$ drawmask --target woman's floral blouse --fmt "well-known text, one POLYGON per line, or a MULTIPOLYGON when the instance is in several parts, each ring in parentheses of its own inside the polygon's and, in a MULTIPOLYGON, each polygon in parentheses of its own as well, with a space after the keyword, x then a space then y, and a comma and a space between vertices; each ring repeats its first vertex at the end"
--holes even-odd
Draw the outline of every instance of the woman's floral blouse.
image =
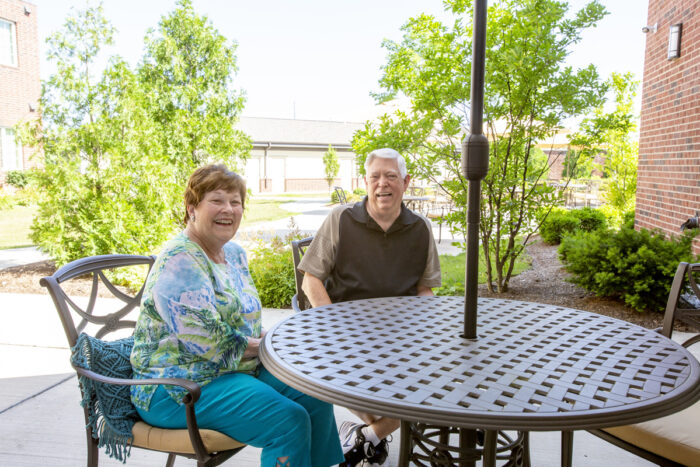
MULTIPOLYGON (((134 346, 130 356, 135 378, 161 378, 170 377, 183 378, 204 385, 223 373, 236 372, 254 373, 259 363, 257 358, 242 359, 247 346, 247 337, 261 337, 261 303, 249 272, 245 251, 232 241, 224 246, 226 264, 217 264, 210 260, 201 248, 184 234, 180 234, 167 243, 155 262, 146 282, 139 315, 134 334, 134 346)), ((144 410, 148 409, 157 385, 131 386, 131 395, 133 403, 144 410)), ((181 387, 165 386, 172 398, 180 403, 185 391, 181 387)))

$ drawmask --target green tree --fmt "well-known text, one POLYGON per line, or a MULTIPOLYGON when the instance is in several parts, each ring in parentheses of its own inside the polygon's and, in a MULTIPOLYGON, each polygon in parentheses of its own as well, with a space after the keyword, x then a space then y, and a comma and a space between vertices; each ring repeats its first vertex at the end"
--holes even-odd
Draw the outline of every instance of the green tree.
POLYGON ((570 143, 580 148, 580 156, 577 161, 579 165, 595 166, 603 172, 603 176, 607 179, 606 190, 602 193, 606 203, 602 208, 616 225, 620 225, 625 213, 633 212, 635 204, 638 149, 637 117, 632 110, 638 84, 631 73, 613 73, 608 82, 612 94, 611 98, 612 110, 608 112, 602 105, 593 110, 593 114, 581 122, 579 131, 572 136, 570 143), (593 164, 593 158, 597 155, 602 155, 604 160, 603 165, 593 164))
MULTIPOLYGON (((516 259, 544 216, 537 214, 563 201, 556 191, 542 182, 548 168, 547 163, 533 163, 535 144, 556 133, 566 118, 585 113, 602 102, 605 90, 594 65, 576 71, 563 63, 572 46, 580 40, 581 31, 596 24, 605 14, 605 9, 595 0, 570 17, 567 3, 550 0, 501 0, 493 3, 488 10, 484 116, 490 141, 490 169, 482 185, 480 237, 485 256, 489 289, 506 292, 516 259)), ((372 148, 389 146, 403 152, 413 175, 441 186, 452 200, 457 210, 444 219, 453 231, 466 233, 466 191, 468 182, 462 174, 460 146, 468 127, 472 23, 463 19, 472 17, 472 2, 467 0, 445 0, 445 7, 457 16, 452 25, 448 27, 427 14, 412 18, 402 27, 404 34, 401 42, 384 41, 389 54, 380 82, 384 91, 375 95, 379 102, 389 101, 402 95, 411 100, 410 109, 384 115, 376 122, 369 122, 353 137, 353 149, 363 158, 372 148)))
POLYGON ((196 15, 190 0, 179 0, 175 10, 161 19, 157 31, 150 30, 146 39, 146 52, 138 71, 140 79, 149 97, 148 108, 158 128, 157 135, 169 163, 177 167, 178 182, 184 183, 193 169, 204 163, 221 160, 237 172, 243 168, 240 163, 248 156, 251 145, 249 138, 242 132, 234 128, 244 104, 243 94, 233 88, 233 80, 237 70, 235 50, 237 46, 219 33, 205 16, 196 15))
POLYGON ((338 159, 336 150, 329 144, 328 150, 325 153, 323 157, 324 170, 327 182, 330 190, 337 175, 338 175, 340 166, 338 159))
POLYGON ((636 193, 638 150, 638 139, 637 126, 638 118, 633 112, 633 104, 638 84, 631 73, 621 74, 613 73, 610 82, 614 97, 615 108, 608 118, 612 124, 607 125, 604 137, 607 153, 603 167, 604 175, 609 179, 610 183, 604 195, 607 202, 621 213, 634 210, 636 193))
POLYGON ((591 176, 593 168, 593 159, 590 157, 585 157, 580 150, 574 149, 569 149, 566 154, 563 165, 562 178, 572 178, 576 179, 581 178, 588 178, 591 176))
MULTIPOLYGON (((114 30, 104 16, 102 6, 90 7, 71 13, 62 30, 48 38, 49 58, 56 63, 56 73, 43 83, 41 100, 41 122, 24 124, 21 134, 23 143, 42 147, 45 158, 45 170, 37 174, 37 189, 41 192, 38 214, 33 223, 31 238, 42 249, 50 254, 59 265, 84 256, 112 253, 152 254, 176 228, 180 221, 184 169, 172 152, 172 144, 164 133, 167 127, 154 116, 153 103, 167 100, 153 87, 144 85, 143 76, 133 71, 120 57, 112 57, 106 69, 100 75, 94 71, 102 47, 111 43, 114 30)), ((245 145, 232 153, 245 151, 245 145)), ((194 93, 199 83, 192 82, 194 93)))

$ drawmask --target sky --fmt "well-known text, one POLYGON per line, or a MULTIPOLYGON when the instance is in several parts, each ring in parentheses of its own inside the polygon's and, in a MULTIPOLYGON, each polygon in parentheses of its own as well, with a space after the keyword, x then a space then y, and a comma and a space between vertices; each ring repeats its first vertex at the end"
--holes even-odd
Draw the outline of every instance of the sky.
MULTIPOLYGON (((381 66, 386 62, 386 50, 381 47, 383 39, 400 41, 402 34, 399 27, 409 18, 423 12, 433 14, 440 18, 452 18, 444 10, 440 0, 193 0, 195 11, 208 17, 216 29, 228 39, 237 43, 238 73, 234 85, 244 91, 247 99, 243 116, 362 122, 386 112, 388 108, 375 105, 370 93, 380 91, 381 66)), ((578 68, 594 63, 603 77, 615 72, 632 71, 641 82, 643 68, 645 37, 641 30, 647 18, 647 0, 601 0, 610 14, 593 29, 584 32, 583 38, 568 58, 570 64, 578 68)), ((119 54, 135 66, 144 53, 143 40, 149 28, 156 28, 161 17, 174 9, 176 0, 104 0, 105 15, 117 30, 114 46, 105 50, 107 55, 119 54)), ((46 59, 45 38, 61 28, 72 7, 84 8, 84 0, 30 0, 37 8, 42 60, 41 65, 42 79, 46 79, 55 69, 46 59)), ((583 0, 569 0, 572 12, 588 2, 583 0)))

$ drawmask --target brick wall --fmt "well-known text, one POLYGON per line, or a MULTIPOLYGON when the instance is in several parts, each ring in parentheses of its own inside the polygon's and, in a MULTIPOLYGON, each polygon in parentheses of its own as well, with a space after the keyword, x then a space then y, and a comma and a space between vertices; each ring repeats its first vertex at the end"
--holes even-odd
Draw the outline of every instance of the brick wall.
MULTIPOLYGON (((678 234, 682 223, 700 209, 700 3, 696 0, 649 0, 648 26, 658 23, 658 30, 646 34, 646 48, 642 92, 637 195, 635 221, 637 228, 660 229, 669 234, 678 234), (681 52, 680 58, 668 61, 667 54, 670 25, 682 23, 681 52)), ((700 236, 694 240, 694 252, 700 255, 700 236)))
POLYGON ((550 167, 548 177, 548 179, 553 180, 561 180, 564 168, 564 164, 566 157, 567 149, 553 149, 551 150, 543 150, 548 157, 548 162, 547 162, 550 167))
MULTIPOLYGON (((37 7, 32 3, 16 0, 0 0, 0 18, 15 23, 17 51, 17 66, 10 66, 0 65, 0 126, 11 127, 24 120, 38 117, 38 103, 41 89, 40 84, 39 64, 40 60, 39 51, 37 12, 37 7), (30 13, 26 15, 25 6, 29 9, 30 13), (36 110, 30 111, 30 105, 36 110)), ((36 165, 37 161, 30 159, 33 151, 25 146, 23 150, 24 168, 36 165)))

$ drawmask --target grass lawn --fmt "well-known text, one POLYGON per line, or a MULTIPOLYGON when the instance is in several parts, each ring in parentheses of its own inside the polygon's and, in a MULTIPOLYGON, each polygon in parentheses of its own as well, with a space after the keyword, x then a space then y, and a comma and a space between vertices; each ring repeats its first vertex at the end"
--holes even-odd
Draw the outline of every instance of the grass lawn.
POLYGON ((13 208, 0 211, 0 249, 24 247, 33 245, 29 238, 30 226, 37 209, 35 206, 16 206, 13 208))
MULTIPOLYGON (((442 276, 442 287, 434 292, 438 295, 462 295, 464 292, 465 270, 465 261, 466 253, 453 256, 451 255, 440 255, 440 261, 442 276)), ((530 259, 523 253, 516 261, 513 272, 513 277, 530 267, 530 259)), ((479 251, 479 276, 478 280, 479 284, 486 283, 487 278, 486 271, 486 265, 481 248, 479 251)), ((492 270, 495 274, 495 265, 492 270)))
POLYGON ((278 200, 268 199, 250 198, 246 204, 246 210, 244 214, 243 221, 245 224, 249 224, 266 221, 270 221, 287 218, 301 213, 290 212, 281 208, 282 201, 278 200))

